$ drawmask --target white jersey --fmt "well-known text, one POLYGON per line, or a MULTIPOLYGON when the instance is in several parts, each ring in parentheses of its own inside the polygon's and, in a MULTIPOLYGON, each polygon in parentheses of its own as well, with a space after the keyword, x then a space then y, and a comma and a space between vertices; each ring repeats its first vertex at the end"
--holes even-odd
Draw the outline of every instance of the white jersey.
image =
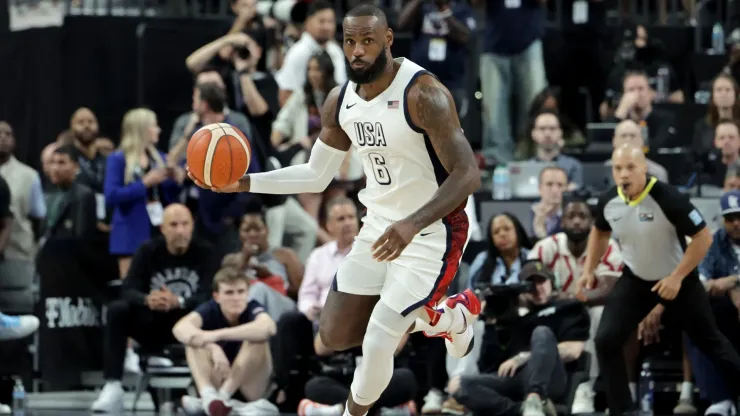
POLYGON ((419 76, 428 72, 424 68, 405 58, 398 58, 401 65, 389 87, 372 100, 366 101, 357 94, 358 86, 352 82, 347 82, 341 90, 337 104, 337 121, 351 140, 362 162, 366 178, 366 187, 359 194, 359 199, 370 213, 395 221, 405 218, 430 200, 447 175, 424 131, 412 123, 406 99, 410 87, 419 76))

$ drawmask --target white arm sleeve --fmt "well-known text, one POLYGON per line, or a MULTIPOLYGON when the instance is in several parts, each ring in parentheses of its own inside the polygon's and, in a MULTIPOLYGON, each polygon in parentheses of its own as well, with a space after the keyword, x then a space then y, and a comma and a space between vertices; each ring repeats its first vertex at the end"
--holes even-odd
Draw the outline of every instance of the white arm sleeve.
POLYGON ((347 152, 336 149, 326 144, 319 138, 314 145, 307 163, 278 169, 269 172, 250 174, 250 192, 266 194, 287 194, 310 193, 319 193, 324 191, 340 168, 347 152))

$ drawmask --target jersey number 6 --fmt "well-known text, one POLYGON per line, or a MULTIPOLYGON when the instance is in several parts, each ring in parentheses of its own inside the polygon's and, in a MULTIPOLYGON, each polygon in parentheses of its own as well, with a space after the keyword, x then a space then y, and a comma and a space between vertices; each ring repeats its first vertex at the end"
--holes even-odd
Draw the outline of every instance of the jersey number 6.
POLYGON ((386 163, 384 158, 381 154, 377 153, 369 153, 368 156, 370 160, 375 178, 378 184, 383 185, 387 185, 391 184, 390 174, 388 170, 385 165, 386 163))

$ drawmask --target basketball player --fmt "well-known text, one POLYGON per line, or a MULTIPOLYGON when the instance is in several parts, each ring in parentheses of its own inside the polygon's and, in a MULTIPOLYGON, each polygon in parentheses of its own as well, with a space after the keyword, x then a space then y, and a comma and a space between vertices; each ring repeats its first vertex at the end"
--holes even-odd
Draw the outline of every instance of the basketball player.
POLYGON ((367 183, 359 198, 368 210, 363 226, 349 254, 339 268, 321 315, 320 332, 322 342, 331 349, 342 350, 362 344, 364 358, 355 373, 344 415, 363 416, 387 386, 393 371, 393 353, 405 332, 424 331, 429 336, 443 336, 451 356, 463 357, 472 347, 472 326, 481 305, 470 290, 451 297, 437 309, 437 305, 456 272, 468 236, 468 219, 463 209, 467 199, 480 185, 479 171, 471 148, 462 131, 451 94, 436 78, 408 59, 393 60, 390 50, 395 37, 381 9, 371 5, 361 5, 350 11, 344 19, 344 52, 350 81, 330 92, 321 111, 322 130, 306 164, 245 176, 238 183, 215 191, 292 194, 322 192, 334 177, 351 146, 362 157, 367 183))

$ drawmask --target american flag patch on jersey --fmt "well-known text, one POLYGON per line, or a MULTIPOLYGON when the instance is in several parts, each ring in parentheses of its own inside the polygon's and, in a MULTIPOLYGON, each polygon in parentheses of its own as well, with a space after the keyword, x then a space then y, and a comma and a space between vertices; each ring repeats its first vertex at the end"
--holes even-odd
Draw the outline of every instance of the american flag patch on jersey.
POLYGON ((399 107, 399 101, 395 100, 396 101, 388 101, 388 109, 398 109, 399 107))

